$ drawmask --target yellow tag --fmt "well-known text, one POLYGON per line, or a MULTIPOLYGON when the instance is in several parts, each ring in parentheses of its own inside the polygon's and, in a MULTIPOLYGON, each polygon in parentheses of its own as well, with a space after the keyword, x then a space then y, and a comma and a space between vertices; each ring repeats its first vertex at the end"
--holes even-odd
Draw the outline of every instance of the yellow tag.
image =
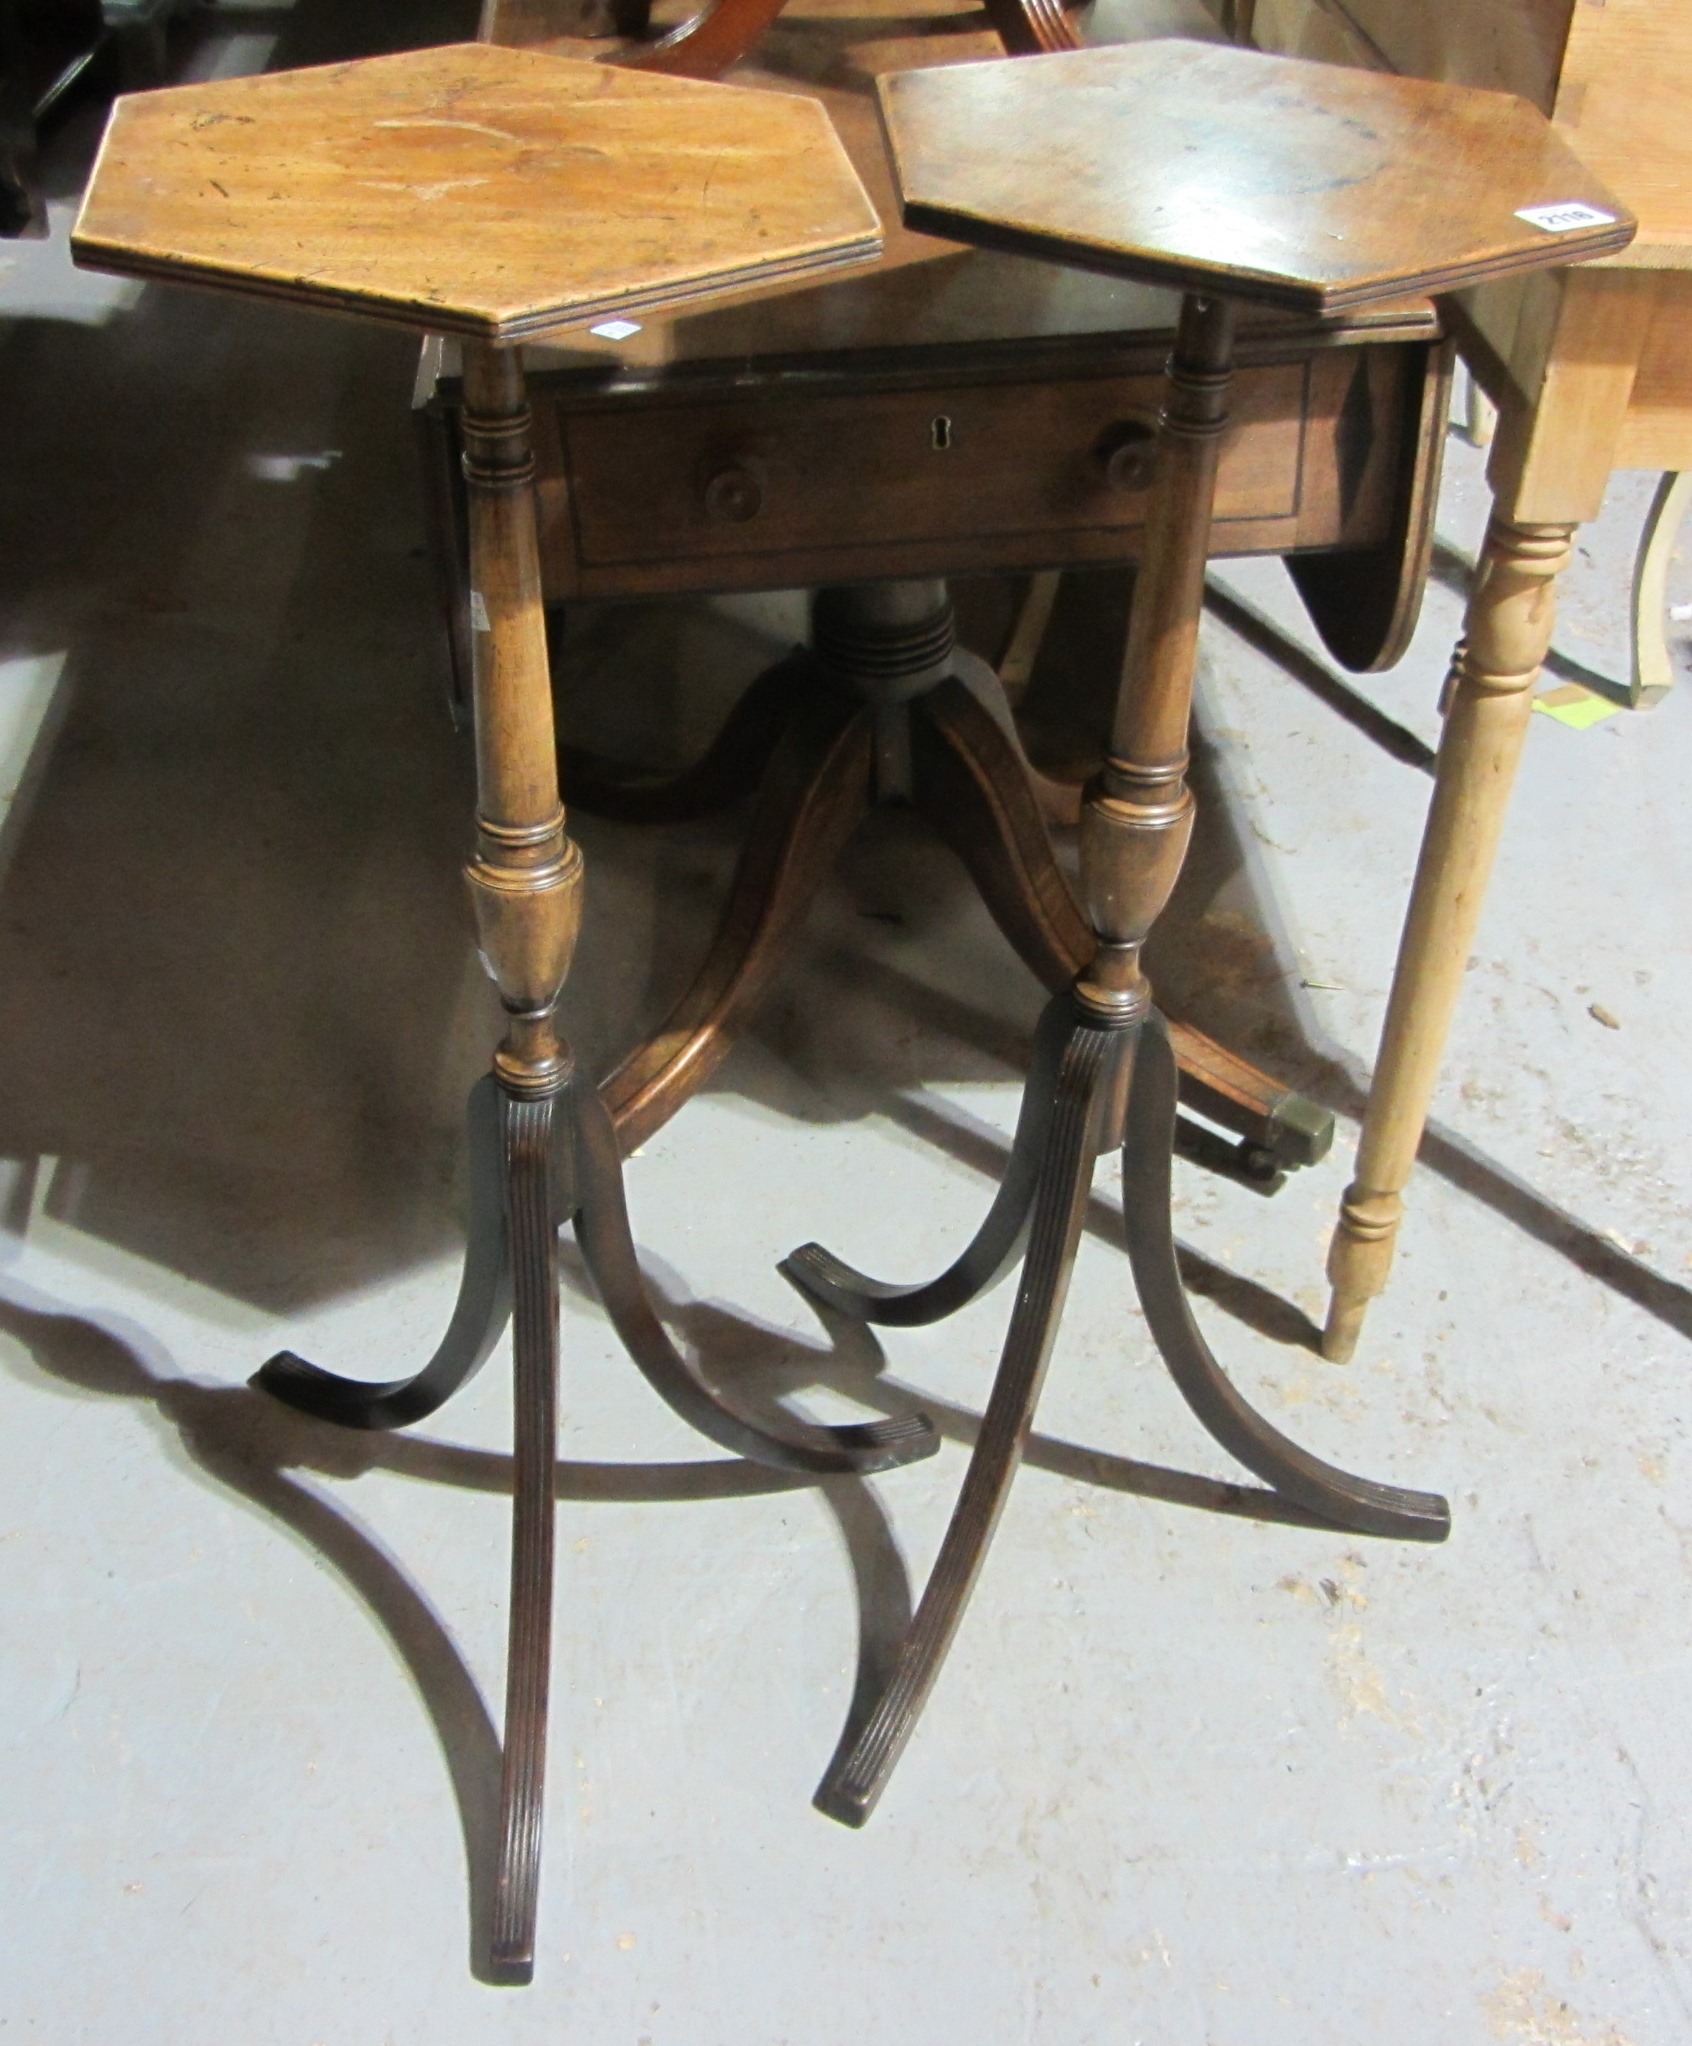
POLYGON ((1576 730, 1586 730, 1618 712, 1620 705, 1575 683, 1570 682, 1535 698, 1533 708, 1576 730))

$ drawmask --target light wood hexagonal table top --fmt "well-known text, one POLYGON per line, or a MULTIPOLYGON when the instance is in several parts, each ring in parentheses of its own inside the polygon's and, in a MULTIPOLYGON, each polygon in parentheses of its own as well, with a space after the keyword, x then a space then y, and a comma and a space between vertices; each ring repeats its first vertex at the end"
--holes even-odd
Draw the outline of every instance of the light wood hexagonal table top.
POLYGON ((461 335, 508 341, 870 260, 880 251, 880 222, 821 106, 814 101, 482 45, 464 45, 127 96, 117 102, 72 243, 79 264, 124 274, 220 287, 461 335))

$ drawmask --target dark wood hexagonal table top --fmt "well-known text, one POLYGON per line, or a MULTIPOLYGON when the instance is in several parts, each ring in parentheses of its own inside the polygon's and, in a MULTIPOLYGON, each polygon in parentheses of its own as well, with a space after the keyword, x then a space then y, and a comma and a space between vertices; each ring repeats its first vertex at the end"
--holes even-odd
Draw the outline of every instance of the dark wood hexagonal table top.
POLYGON ((1407 292, 1444 292, 1507 272, 1586 258, 1624 247, 1634 233, 1631 215, 1582 165, 1536 108, 1510 95, 1371 73, 1207 43, 1159 41, 905 73, 878 81, 906 223, 940 235, 1088 268, 1309 310, 1334 311, 1407 292))

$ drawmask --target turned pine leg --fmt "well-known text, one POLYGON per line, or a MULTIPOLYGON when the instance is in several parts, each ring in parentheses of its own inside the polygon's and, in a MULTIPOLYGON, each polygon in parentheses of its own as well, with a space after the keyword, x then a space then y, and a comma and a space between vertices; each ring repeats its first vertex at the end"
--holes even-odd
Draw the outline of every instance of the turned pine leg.
POLYGON ((469 496, 475 726, 478 786, 476 854, 467 872, 485 962, 509 1021, 492 1066, 500 1098, 515 1327, 514 1508, 506 1715, 491 1964, 498 1979, 522 1983, 532 1976, 541 1839, 551 1636, 559 1291, 553 1119, 573 1064, 553 1019, 579 929, 581 858, 566 832, 560 795, 531 486, 534 468, 521 357, 516 349, 474 342, 465 348, 464 464, 469 496))
POLYGON ((1368 1302, 1385 1287, 1403 1209, 1402 1195, 1418 1149, 1486 890, 1531 710, 1533 687, 1548 649, 1554 622, 1556 579, 1571 558, 1572 524, 1515 524, 1495 516, 1490 526, 1453 669, 1430 811, 1401 944, 1352 1183, 1345 1194, 1327 1265, 1332 1294, 1323 1343, 1324 1355, 1342 1363, 1354 1354, 1368 1302))

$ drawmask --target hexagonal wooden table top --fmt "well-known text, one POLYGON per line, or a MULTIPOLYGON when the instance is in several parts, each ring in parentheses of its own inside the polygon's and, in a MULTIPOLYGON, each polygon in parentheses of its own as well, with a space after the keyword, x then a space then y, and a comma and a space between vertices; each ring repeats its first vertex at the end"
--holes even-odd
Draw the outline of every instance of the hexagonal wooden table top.
POLYGON ((905 73, 877 82, 907 224, 955 239, 1143 279, 1323 312, 1410 292, 1441 292, 1507 272, 1586 258, 1625 246, 1634 231, 1629 212, 1584 168, 1537 109, 1511 96, 1200 43, 1159 41, 905 73))
POLYGON ((436 332, 507 340, 676 304, 705 294, 791 280, 878 254, 880 222, 820 104, 797 96, 740 89, 483 45, 465 45, 133 95, 117 101, 72 243, 79 264, 126 274, 210 285, 362 314, 436 332))

